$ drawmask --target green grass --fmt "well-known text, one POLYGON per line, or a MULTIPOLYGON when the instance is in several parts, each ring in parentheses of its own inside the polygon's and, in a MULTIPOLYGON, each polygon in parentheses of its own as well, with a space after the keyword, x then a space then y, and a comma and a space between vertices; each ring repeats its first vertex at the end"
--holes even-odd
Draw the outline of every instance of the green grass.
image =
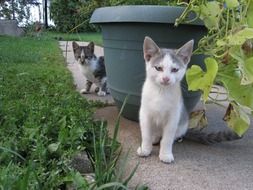
MULTIPOLYGON (((98 189, 128 189, 129 180, 133 177, 137 167, 133 168, 133 172, 126 178, 124 173, 126 168, 126 159, 116 168, 120 152, 120 146, 116 140, 119 127, 119 116, 116 123, 114 134, 112 139, 108 138, 106 123, 95 122, 92 117, 94 109, 102 104, 94 102, 89 102, 82 98, 75 88, 71 74, 66 68, 64 59, 56 41, 46 37, 38 38, 25 37, 19 38, 0 36, 0 148, 0 189, 16 189, 20 190, 35 189, 66 189, 68 184, 74 185, 78 189, 89 190, 98 189), (85 149, 89 154, 95 170, 95 182, 90 184, 76 171, 71 166, 71 161, 74 155, 85 149)), ((144 186, 137 186, 136 189, 140 190, 148 188, 144 186)))
POLYGON ((93 122, 92 116, 94 105, 83 99, 75 90, 70 72, 66 69, 61 51, 59 50, 57 41, 51 40, 30 38, 26 37, 22 38, 16 38, 0 36, 0 140, 0 189, 22 189, 21 187, 28 185, 29 189, 39 189, 41 183, 43 183, 43 189, 52 189, 61 188, 66 185, 65 179, 73 179, 76 175, 70 165, 71 157, 76 153, 84 149, 88 144, 87 138, 92 139, 91 129, 98 124, 93 122))
POLYGON ((100 33, 73 33, 67 34, 69 33, 63 33, 55 32, 47 31, 49 32, 45 32, 42 34, 45 38, 46 37, 59 40, 72 41, 84 41, 88 42, 92 41, 96 44, 102 46, 103 44, 102 38, 102 34, 100 33))

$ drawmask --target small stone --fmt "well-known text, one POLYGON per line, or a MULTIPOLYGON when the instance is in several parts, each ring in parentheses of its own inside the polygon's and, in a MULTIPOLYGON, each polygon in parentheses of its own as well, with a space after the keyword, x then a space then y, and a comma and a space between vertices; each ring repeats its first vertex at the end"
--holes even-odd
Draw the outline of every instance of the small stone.
POLYGON ((80 153, 75 156, 74 157, 71 164, 73 168, 80 172, 82 174, 92 173, 94 170, 92 166, 92 164, 88 157, 87 153, 84 151, 80 153))

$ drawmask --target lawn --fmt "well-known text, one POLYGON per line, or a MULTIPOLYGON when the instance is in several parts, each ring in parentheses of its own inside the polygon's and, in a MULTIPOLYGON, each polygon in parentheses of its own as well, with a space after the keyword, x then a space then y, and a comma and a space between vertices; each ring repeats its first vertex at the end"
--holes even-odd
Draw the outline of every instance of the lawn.
POLYGON ((21 189, 27 185, 32 189, 40 189, 40 185, 43 184, 43 189, 51 189, 62 188, 66 183, 66 179, 73 181, 73 177, 79 175, 70 166, 71 157, 75 154, 85 149, 88 144, 87 138, 90 138, 92 129, 95 124, 92 118, 92 114, 95 106, 81 97, 75 90, 72 77, 69 71, 65 67, 63 57, 58 47, 58 42, 53 40, 30 38, 27 37, 21 38, 8 37, 0 36, 0 140, 0 189, 21 189))

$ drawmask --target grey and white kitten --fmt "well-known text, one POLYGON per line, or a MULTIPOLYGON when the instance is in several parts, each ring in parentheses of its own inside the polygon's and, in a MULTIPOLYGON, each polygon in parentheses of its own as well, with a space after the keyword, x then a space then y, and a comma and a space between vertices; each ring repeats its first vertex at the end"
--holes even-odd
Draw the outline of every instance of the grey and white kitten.
POLYGON ((76 42, 72 42, 72 45, 74 53, 75 59, 78 61, 80 69, 86 78, 87 79, 86 83, 86 87, 80 91, 81 93, 85 94, 90 92, 91 87, 93 83, 98 87, 96 90, 98 96, 104 96, 108 93, 107 86, 107 80, 105 67, 104 58, 103 56, 97 57, 94 53, 94 44, 95 43, 91 42, 86 46, 79 46, 76 42))
POLYGON ((172 147, 174 140, 181 137, 186 133, 188 126, 188 114, 184 105, 181 90, 180 82, 183 78, 187 68, 187 64, 189 63, 192 53, 194 41, 192 40, 188 42, 180 48, 178 50, 164 49, 159 48, 151 38, 145 37, 143 48, 144 57, 146 64, 146 79, 143 85, 139 118, 140 123, 142 140, 141 145, 138 149, 137 152, 139 156, 147 156, 151 154, 153 144, 158 143, 161 138, 159 157, 161 161, 168 163, 175 161, 172 152, 172 147))
POLYGON ((137 152, 139 156, 149 156, 151 153, 153 144, 157 144, 160 140, 160 148, 159 157, 162 162, 169 163, 175 160, 172 151, 172 147, 175 140, 184 136, 188 139, 206 144, 210 144, 223 141, 229 141, 239 139, 241 138, 233 132, 225 131, 207 134, 200 131, 188 130, 187 133, 188 126, 189 114, 186 109, 183 100, 180 83, 184 76, 192 54, 194 41, 192 39, 177 50, 159 48, 151 38, 145 37, 143 48, 144 57, 146 64, 146 77, 142 91, 141 104, 139 116, 142 140, 141 145, 138 149, 137 152))

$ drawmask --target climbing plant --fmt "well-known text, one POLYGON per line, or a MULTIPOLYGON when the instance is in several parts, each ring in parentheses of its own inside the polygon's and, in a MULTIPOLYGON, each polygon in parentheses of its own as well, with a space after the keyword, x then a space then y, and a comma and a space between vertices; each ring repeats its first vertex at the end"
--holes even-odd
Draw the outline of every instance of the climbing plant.
POLYGON ((221 101, 227 101, 230 103, 226 107, 226 111, 223 118, 227 125, 239 135, 243 135, 249 127, 250 123, 249 115, 252 115, 253 105, 253 53, 252 49, 253 29, 253 0, 218 0, 214 1, 200 0, 191 0, 187 2, 178 1, 178 5, 186 6, 186 8, 182 15, 176 20, 175 25, 178 25, 183 22, 189 23, 196 19, 201 19, 206 27, 207 29, 207 34, 199 41, 197 51, 196 49, 195 54, 202 54, 206 55, 205 62, 206 70, 202 70, 199 66, 193 65, 187 72, 186 76, 189 87, 189 90, 202 90, 202 98, 204 102, 210 101, 223 107, 226 105, 221 101), (227 98, 221 100, 210 96, 213 84, 219 84, 226 88, 227 94, 227 98), (189 20, 188 15, 192 12, 194 12, 196 16, 193 20, 189 20))

